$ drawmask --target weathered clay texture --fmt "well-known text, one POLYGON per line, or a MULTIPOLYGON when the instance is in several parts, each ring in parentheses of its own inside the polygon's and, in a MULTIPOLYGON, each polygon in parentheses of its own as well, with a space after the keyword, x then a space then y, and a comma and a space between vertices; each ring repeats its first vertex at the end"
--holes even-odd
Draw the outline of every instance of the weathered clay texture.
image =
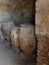
POLYGON ((13 45, 17 48, 21 47, 20 46, 19 41, 19 27, 12 27, 11 34, 11 41, 12 45, 13 45))
POLYGON ((34 53, 36 46, 36 44, 34 32, 34 26, 32 25, 25 24, 21 26, 20 30, 19 35, 20 46, 21 50, 25 53, 23 54, 26 54, 28 55, 34 53))

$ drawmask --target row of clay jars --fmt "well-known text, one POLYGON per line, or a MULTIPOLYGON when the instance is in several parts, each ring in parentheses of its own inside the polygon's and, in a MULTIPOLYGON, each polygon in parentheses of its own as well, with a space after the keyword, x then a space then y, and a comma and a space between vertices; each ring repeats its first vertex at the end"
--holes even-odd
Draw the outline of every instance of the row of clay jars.
POLYGON ((46 8, 40 11, 36 12, 36 18, 35 27, 35 31, 38 43, 37 41, 37 64, 35 65, 49 65, 49 7, 46 8))
POLYGON ((34 30, 34 26, 33 25, 23 24, 25 25, 21 25, 20 27, 14 27, 11 32, 11 40, 13 45, 18 48, 20 47, 20 48, 23 52, 25 54, 31 54, 35 51, 36 45, 35 37, 34 30))

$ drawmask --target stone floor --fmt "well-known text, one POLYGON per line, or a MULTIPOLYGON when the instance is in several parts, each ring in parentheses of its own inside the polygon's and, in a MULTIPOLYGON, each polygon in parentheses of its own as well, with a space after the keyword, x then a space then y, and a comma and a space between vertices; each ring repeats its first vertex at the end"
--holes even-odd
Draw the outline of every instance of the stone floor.
POLYGON ((0 42, 0 65, 16 65, 17 61, 18 60, 19 60, 18 56, 17 55, 14 51, 13 49, 12 49, 4 43, 0 42))

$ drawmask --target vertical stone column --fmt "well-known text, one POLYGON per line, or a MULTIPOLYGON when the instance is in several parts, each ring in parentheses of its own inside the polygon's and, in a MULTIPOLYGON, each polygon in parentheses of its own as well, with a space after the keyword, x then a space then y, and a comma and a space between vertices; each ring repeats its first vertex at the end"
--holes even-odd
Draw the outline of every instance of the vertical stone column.
POLYGON ((36 23, 35 27, 35 31, 38 43, 37 41, 37 64, 35 65, 49 65, 49 7, 46 8, 37 12, 36 13, 36 18, 35 16, 36 20, 35 25, 36 23))

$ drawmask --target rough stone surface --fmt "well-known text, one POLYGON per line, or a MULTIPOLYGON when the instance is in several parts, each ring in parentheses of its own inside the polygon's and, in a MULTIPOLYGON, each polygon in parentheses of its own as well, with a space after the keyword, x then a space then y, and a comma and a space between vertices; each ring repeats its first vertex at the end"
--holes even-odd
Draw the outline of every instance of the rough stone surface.
POLYGON ((35 28, 35 32, 37 37, 37 42, 38 40, 37 45, 37 64, 35 65, 49 65, 49 8, 45 8, 45 9, 39 12, 36 12, 36 23, 34 24, 36 24, 35 28))
POLYGON ((11 21, 11 16, 10 11, 6 10, 4 10, 0 9, 0 22, 6 22, 4 21, 8 22, 11 21))
POLYGON ((27 22, 31 22, 32 20, 32 16, 34 20, 34 14, 35 10, 34 12, 35 8, 35 0, 11 0, 11 7, 10 8, 12 12, 12 14, 13 18, 12 16, 13 20, 15 20, 17 22, 22 22, 20 23, 27 22))
POLYGON ((47 7, 49 7, 49 0, 37 0, 36 3, 36 11, 38 11, 42 10, 47 7))
POLYGON ((38 39, 37 46, 37 64, 35 65, 49 65, 49 38, 48 38, 45 36, 43 36, 37 35, 37 41, 38 39))
POLYGON ((48 37, 49 37, 48 34, 49 36, 49 8, 45 8, 45 9, 41 11, 36 13, 36 24, 35 22, 36 26, 36 34, 39 34, 44 35, 48 37))

